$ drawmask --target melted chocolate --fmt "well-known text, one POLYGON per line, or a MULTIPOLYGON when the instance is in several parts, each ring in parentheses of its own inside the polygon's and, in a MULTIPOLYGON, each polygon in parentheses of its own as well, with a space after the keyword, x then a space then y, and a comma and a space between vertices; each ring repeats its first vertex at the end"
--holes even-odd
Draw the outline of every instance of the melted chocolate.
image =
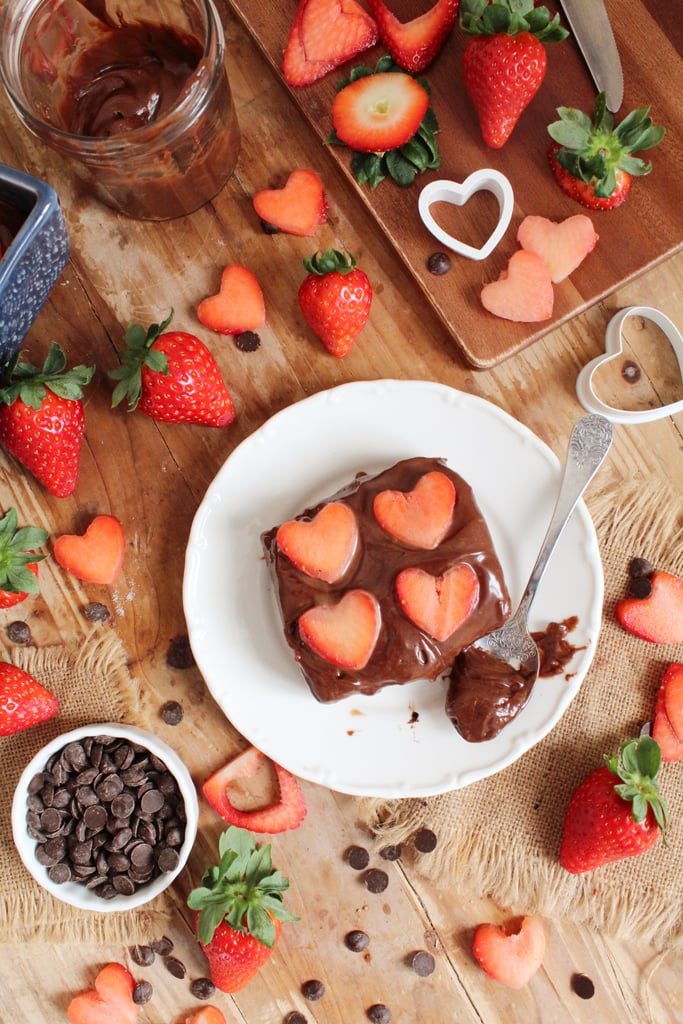
POLYGON ((464 739, 470 742, 480 742, 494 738, 522 709, 528 701, 535 679, 515 670, 503 660, 486 650, 472 646, 462 651, 455 660, 450 678, 446 701, 446 713, 464 739))
POLYGON ((414 458, 400 462, 376 476, 362 475, 325 501, 301 513, 296 519, 309 521, 330 501, 344 501, 357 514, 362 549, 344 579, 330 586, 297 570, 276 545, 276 526, 262 536, 266 558, 276 585, 284 629, 284 634, 316 699, 331 703, 356 693, 373 694, 385 686, 420 679, 436 679, 449 669, 456 655, 480 636, 501 625, 509 615, 509 596, 490 534, 468 484, 438 459, 414 458), (313 653, 299 638, 297 622, 302 612, 315 605, 336 603, 351 587, 371 591, 381 604, 382 623, 377 644, 365 668, 354 672, 341 669, 313 653), (394 582, 399 572, 408 567, 419 567, 437 577, 457 562, 467 562, 477 574, 480 590, 478 604, 468 618, 446 641, 438 643, 405 617, 395 597, 394 582), (411 491, 421 476, 437 469, 454 481, 457 497, 452 522, 447 534, 435 550, 411 549, 392 539, 376 522, 372 509, 374 496, 383 490, 411 491))
POLYGON ((548 624, 545 630, 531 633, 532 637, 539 650, 540 658, 539 676, 547 677, 562 673, 566 665, 578 650, 585 649, 572 645, 566 638, 568 633, 576 627, 578 619, 575 615, 560 623, 552 622, 548 624))

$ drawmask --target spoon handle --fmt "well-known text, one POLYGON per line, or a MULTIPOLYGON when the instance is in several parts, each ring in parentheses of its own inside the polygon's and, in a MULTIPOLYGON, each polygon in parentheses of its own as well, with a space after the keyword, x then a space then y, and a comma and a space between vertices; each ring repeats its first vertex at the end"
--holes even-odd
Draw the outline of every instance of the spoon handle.
POLYGON ((541 548, 517 610, 515 617, 525 618, 550 557, 578 501, 607 455, 613 439, 613 427, 606 418, 598 414, 589 414, 582 417, 575 425, 570 436, 560 487, 553 514, 541 548))

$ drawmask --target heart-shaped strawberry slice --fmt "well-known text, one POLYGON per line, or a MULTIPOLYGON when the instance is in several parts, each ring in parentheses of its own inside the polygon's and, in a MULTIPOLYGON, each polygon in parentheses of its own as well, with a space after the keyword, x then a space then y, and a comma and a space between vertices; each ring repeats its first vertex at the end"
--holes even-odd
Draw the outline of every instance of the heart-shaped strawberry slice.
POLYGON ((664 762, 683 760, 683 663, 674 663, 668 667, 663 677, 657 697, 655 716, 652 728, 652 737, 660 746, 662 757, 664 762))
POLYGON ((481 300, 485 309, 497 316, 511 321, 528 323, 544 321, 550 318, 553 312, 554 298, 553 286, 548 267, 544 260, 536 253, 521 249, 511 256, 506 269, 502 271, 498 280, 485 284, 481 292, 481 300))
POLYGON ((683 642, 683 579, 665 571, 655 571, 650 578, 651 590, 646 598, 629 597, 618 601, 615 607, 615 614, 619 623, 630 633, 652 643, 669 644, 683 642))
POLYGON ((403 613, 418 627, 438 642, 446 641, 468 617, 476 606, 479 595, 479 579, 469 563, 460 562, 448 569, 443 575, 436 577, 421 569, 414 567, 408 568, 399 573, 395 582, 396 594, 403 613))
POLYGON ((116 580, 122 567, 125 551, 125 537, 122 525, 113 515, 99 515, 94 518, 83 535, 64 534, 58 537, 54 542, 53 553, 58 564, 83 581, 105 584, 111 584, 116 580))
POLYGON ((378 639, 381 623, 381 611, 376 598, 368 592, 360 589, 347 591, 336 605, 321 605, 310 608, 299 617, 298 624, 300 637, 305 644, 323 659, 342 668, 359 671, 368 663, 378 639))
POLYGON ((331 502, 323 507, 312 520, 291 520, 281 525, 277 530, 276 539, 279 548, 297 569, 309 576, 332 584, 343 578, 351 565, 358 546, 359 532, 355 515, 349 506, 341 502, 331 502))
POLYGON ((325 222, 327 206, 321 179, 315 172, 304 168, 300 168, 291 172, 284 186, 279 189, 264 189, 255 193, 253 197, 254 208, 261 221, 289 234, 306 237, 314 235, 318 227, 325 222))
POLYGON ((415 548, 432 550, 443 540, 451 524, 456 500, 456 491, 453 483, 446 475, 437 471, 432 471, 421 476, 411 491, 405 492, 393 490, 382 491, 376 495, 373 504, 373 511, 378 524, 396 540, 415 548))
POLYGON ((517 240, 523 249, 534 252, 543 259, 548 267, 553 284, 561 282, 572 273, 595 247, 598 238, 591 219, 583 214, 575 214, 558 223, 545 217, 536 215, 526 215, 518 229, 517 240))
POLYGON ((67 1009, 67 1016, 71 1024, 134 1024, 138 1015, 138 1008, 132 998, 135 987, 135 982, 130 972, 120 964, 113 962, 104 966, 95 979, 94 989, 79 994, 72 999, 67 1009))
POLYGON ((513 989, 520 989, 525 987, 541 966, 546 951, 546 939, 543 924, 540 918, 534 915, 518 919, 514 919, 501 925, 487 923, 479 925, 475 931, 473 942, 473 953, 482 968, 489 976, 513 989))
POLYGON ((263 293, 257 278, 250 269, 240 264, 230 264, 223 270, 218 293, 208 296, 201 301, 197 308, 197 317, 204 326, 215 332, 228 335, 237 335, 249 331, 257 331, 264 326, 266 320, 265 303, 263 293))

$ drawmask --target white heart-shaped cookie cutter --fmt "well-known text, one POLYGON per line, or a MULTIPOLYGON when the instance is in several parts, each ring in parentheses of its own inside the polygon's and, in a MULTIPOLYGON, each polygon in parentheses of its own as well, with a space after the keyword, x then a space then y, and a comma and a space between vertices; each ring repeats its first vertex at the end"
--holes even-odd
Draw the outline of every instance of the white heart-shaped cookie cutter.
POLYGON ((631 316, 638 316, 651 321, 662 330, 675 353, 683 380, 683 337, 671 320, 658 309, 644 306, 631 306, 623 309, 613 316, 607 325, 605 337, 605 354, 597 357, 591 361, 581 370, 577 379, 576 388, 578 399, 587 411, 601 414, 614 423, 633 424, 648 422, 683 411, 683 400, 660 407, 646 410, 624 410, 613 407, 601 401, 597 396, 593 388, 593 377, 598 367, 619 357, 623 353, 622 338, 623 323, 631 316))
POLYGON ((444 178, 425 185, 418 198, 418 209, 422 222, 430 233, 447 248, 472 260, 483 260, 492 252, 503 236, 511 220, 514 204, 514 194, 509 180, 501 173, 494 169, 482 169, 471 173, 461 184, 444 178), (455 238, 438 225, 431 214, 431 206, 437 202, 445 202, 462 207, 477 191, 490 191, 499 202, 499 220, 494 230, 484 245, 480 248, 469 245, 455 238))

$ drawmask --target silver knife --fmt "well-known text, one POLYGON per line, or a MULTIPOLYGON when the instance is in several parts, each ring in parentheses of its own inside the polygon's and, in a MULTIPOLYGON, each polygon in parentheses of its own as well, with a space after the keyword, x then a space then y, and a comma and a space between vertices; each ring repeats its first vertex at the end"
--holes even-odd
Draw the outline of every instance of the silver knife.
POLYGON ((623 73, 620 59, 614 36, 603 0, 560 0, 570 27, 598 89, 606 93, 606 107, 613 113, 619 110, 623 101, 623 73))

